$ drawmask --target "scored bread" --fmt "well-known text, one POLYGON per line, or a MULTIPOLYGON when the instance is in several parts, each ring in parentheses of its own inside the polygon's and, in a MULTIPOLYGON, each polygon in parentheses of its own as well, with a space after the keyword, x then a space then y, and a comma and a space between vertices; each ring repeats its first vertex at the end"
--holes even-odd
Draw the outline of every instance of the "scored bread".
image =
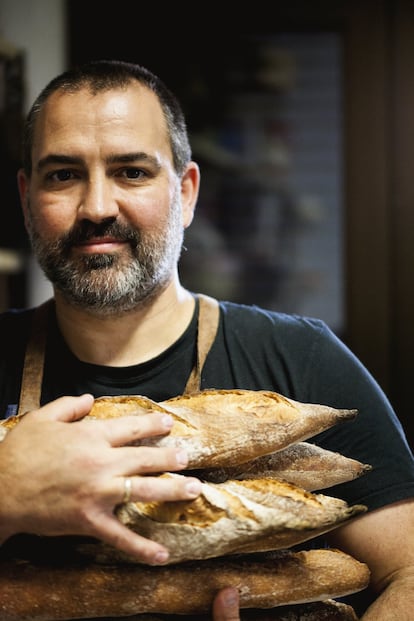
MULTIPOLYGON (((319 621, 323 620, 356 621, 352 608, 326 598, 347 596, 368 586, 369 571, 366 565, 337 550, 288 551, 289 547, 334 529, 367 510, 363 505, 348 506, 345 501, 304 490, 320 489, 356 478, 371 467, 303 441, 339 423, 354 419, 358 411, 297 402, 270 391, 226 390, 205 390, 158 403, 141 395, 97 398, 88 417, 101 419, 158 412, 169 413, 175 419, 171 434, 143 441, 138 444, 184 447, 190 458, 188 468, 204 479, 201 495, 193 501, 152 503, 132 502, 116 507, 116 514, 123 523, 140 534, 163 543, 170 549, 169 566, 157 568, 147 566, 105 544, 84 538, 64 537, 66 548, 58 562, 50 563, 44 559, 0 559, 0 617, 2 621, 59 621, 76 619, 128 617, 140 621, 163 621, 154 615, 196 615, 193 620, 209 619, 212 601, 219 588, 235 586, 239 589, 242 621, 319 621), (258 559, 258 553, 270 551, 271 555, 258 559)), ((0 440, 22 419, 21 415, 0 422, 0 440)), ((166 473, 160 476, 175 477, 183 475, 166 473)))
MULTIPOLYGON (((302 604, 296 604, 268 609, 244 609, 240 611, 240 621, 359 621, 352 606, 343 602, 330 599, 328 600, 320 601, 302 604)), ((183 621, 183 615, 157 615, 144 613, 128 617, 128 621, 183 621)), ((211 621, 211 614, 205 615, 196 614, 198 615, 185 615, 185 621, 211 621)), ((105 621, 112 621, 108 617, 105 621)))
POLYGON ((233 586, 239 590, 241 609, 254 608, 264 609, 342 597, 366 588, 369 580, 369 571, 366 565, 338 550, 320 549, 299 552, 283 551, 264 558, 251 560, 243 557, 205 560, 201 563, 193 562, 164 567, 150 567, 137 564, 101 565, 68 562, 65 558, 49 563, 45 559, 29 562, 13 559, 0 561, 0 617, 2 621, 61 621, 72 619, 119 617, 142 613, 183 614, 203 614, 209 612, 216 593, 224 587, 233 586))
MULTIPOLYGON (((224 465, 243 463, 257 457, 279 450, 299 441, 307 439, 337 424, 354 419, 357 415, 357 410, 339 409, 324 405, 298 402, 275 392, 263 390, 245 390, 241 389, 227 390, 206 389, 198 392, 182 395, 160 402, 160 404, 190 424, 202 436, 195 442, 203 442, 203 455, 194 456, 199 465, 193 466, 194 460, 190 460, 189 467, 218 467, 224 465)), ((189 452, 193 449, 190 443, 189 452)))
MULTIPOLYGON (((313 494, 291 484, 273 479, 260 479, 243 481, 228 481, 219 484, 203 483, 201 493, 196 499, 185 501, 143 502, 131 502, 118 506, 116 513, 119 520, 132 530, 167 547, 170 551, 169 564, 198 559, 199 560, 242 552, 252 552, 284 549, 318 536, 334 529, 367 510, 363 505, 350 506, 342 500, 320 494, 313 494)), ((126 561, 135 562, 133 559, 105 544, 92 545, 80 544, 79 550, 94 561, 103 562, 126 561)), ((175 473, 165 473, 162 477, 177 478, 184 476, 175 473)))
MULTIPOLYGON (((176 397, 159 403, 141 395, 104 397, 96 398, 88 417, 101 419, 129 415, 140 415, 151 412, 169 413, 174 418, 174 426, 169 434, 139 441, 141 445, 172 446, 185 448, 189 457, 188 468, 211 468, 243 463, 259 456, 268 454, 309 438, 337 424, 354 419, 358 410, 338 409, 325 405, 302 403, 289 399, 275 392, 262 390, 220 390, 208 389, 176 397)), ((2 422, 3 435, 22 418, 16 415, 2 422)))
POLYGON ((245 463, 208 469, 195 470, 191 473, 207 482, 220 483, 232 478, 241 480, 265 478, 275 478, 284 480, 310 491, 325 489, 355 479, 372 470, 372 466, 347 457, 339 453, 328 450, 308 442, 299 442, 278 451, 258 457, 245 463))

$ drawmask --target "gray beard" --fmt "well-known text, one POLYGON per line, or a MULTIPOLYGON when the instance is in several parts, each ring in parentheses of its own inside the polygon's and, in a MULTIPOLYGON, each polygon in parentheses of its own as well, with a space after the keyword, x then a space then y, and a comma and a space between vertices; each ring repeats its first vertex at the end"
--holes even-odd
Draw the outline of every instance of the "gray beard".
POLYGON ((68 254, 68 243, 61 239, 51 242, 45 241, 37 229, 29 207, 29 233, 34 253, 44 273, 56 289, 72 304, 101 316, 108 316, 131 311, 139 305, 147 304, 166 287, 172 278, 178 263, 182 247, 184 233, 181 218, 181 204, 179 195, 175 195, 169 215, 163 229, 144 237, 129 229, 130 236, 136 241, 129 244, 129 252, 124 251, 120 254, 98 254, 72 257, 68 254))

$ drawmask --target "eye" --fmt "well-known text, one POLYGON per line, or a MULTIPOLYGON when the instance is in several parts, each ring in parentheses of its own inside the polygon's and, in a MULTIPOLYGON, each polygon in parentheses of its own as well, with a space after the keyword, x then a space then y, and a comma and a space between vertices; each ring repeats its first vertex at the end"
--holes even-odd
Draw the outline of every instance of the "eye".
POLYGON ((143 169, 134 167, 129 167, 122 170, 121 175, 127 178, 128 179, 135 180, 139 180, 144 179, 148 177, 148 174, 143 169))
POLYGON ((61 169, 52 172, 48 174, 48 178, 49 180, 62 182, 70 180, 74 178, 74 172, 68 169, 61 169))

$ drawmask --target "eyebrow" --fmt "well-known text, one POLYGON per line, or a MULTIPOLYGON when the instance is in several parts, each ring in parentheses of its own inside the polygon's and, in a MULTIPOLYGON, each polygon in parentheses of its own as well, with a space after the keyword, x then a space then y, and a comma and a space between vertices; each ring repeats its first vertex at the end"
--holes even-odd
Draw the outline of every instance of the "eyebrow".
POLYGON ((69 156, 61 154, 50 154, 38 160, 36 167, 37 171, 39 172, 44 168, 52 164, 67 165, 69 164, 74 165, 78 165, 82 164, 83 160, 78 157, 69 156))
MULTIPOLYGON (((121 164, 133 163, 138 161, 147 163, 154 166, 158 171, 161 167, 159 160, 155 157, 143 152, 132 152, 130 153, 114 154, 107 157, 104 161, 109 164, 123 163, 121 164)), ((50 165, 84 165, 84 158, 61 154, 54 154, 52 153, 39 160, 36 167, 38 172, 50 165)))
POLYGON ((111 155, 106 158, 106 163, 110 164, 119 163, 133 163, 138 161, 150 164, 160 170, 161 166, 159 160, 155 157, 148 154, 144 152, 130 152, 132 153, 115 154, 111 155))

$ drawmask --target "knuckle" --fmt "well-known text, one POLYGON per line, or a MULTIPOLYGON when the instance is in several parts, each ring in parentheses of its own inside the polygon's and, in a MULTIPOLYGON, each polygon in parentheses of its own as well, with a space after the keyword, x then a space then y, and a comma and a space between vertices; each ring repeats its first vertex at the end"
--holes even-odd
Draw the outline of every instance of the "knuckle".
POLYGON ((138 483, 138 488, 137 492, 138 496, 144 500, 152 500, 156 498, 156 484, 157 482, 155 477, 149 477, 151 478, 144 477, 140 477, 138 483))
POLYGON ((143 472, 150 472, 155 470, 159 468, 161 464, 159 459, 157 459, 159 455, 156 450, 149 448, 144 448, 142 447, 139 454, 140 458, 140 467, 143 472))

